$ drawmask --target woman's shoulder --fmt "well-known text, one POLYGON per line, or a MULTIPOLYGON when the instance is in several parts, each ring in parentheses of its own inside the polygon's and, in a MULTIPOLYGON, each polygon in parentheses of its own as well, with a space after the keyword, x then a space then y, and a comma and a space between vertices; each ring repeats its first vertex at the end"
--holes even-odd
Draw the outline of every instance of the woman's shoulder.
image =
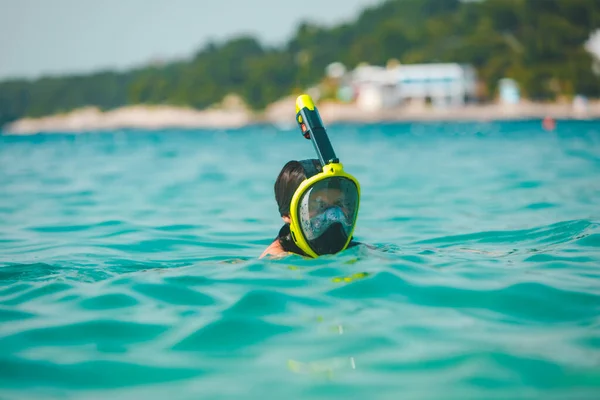
POLYGON ((263 258, 267 256, 278 256, 287 255, 288 253, 283 248, 279 240, 277 238, 261 255, 259 258, 263 258))

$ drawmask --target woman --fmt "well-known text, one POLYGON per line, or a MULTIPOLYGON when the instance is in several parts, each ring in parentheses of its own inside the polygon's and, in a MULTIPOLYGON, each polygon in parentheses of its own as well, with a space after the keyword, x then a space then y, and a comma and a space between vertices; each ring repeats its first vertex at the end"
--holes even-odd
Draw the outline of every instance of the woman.
MULTIPOLYGON (((290 161, 283 167, 276 180, 274 187, 276 201, 284 224, 276 238, 260 257, 271 256, 280 257, 291 253, 306 256, 306 252, 301 249, 293 239, 290 227, 290 210, 292 199, 302 182, 322 171, 319 160, 314 160, 290 161)), ((323 225, 322 237, 335 235, 333 225, 342 227, 337 231, 351 232, 355 224, 357 203, 357 198, 352 199, 352 195, 347 196, 343 186, 337 186, 330 182, 322 188, 314 187, 306 198, 307 219, 316 225, 323 225), (328 220, 323 223, 324 219, 328 220)), ((353 247, 359 244, 351 240, 347 247, 353 247)), ((338 251, 330 251, 334 253, 338 251)))

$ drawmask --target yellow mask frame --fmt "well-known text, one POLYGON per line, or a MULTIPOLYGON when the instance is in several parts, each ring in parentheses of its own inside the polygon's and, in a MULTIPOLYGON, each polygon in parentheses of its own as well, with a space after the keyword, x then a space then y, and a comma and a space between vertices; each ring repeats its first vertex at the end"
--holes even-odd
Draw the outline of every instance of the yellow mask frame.
POLYGON ((323 171, 303 181, 293 195, 290 207, 290 229, 293 240, 302 251, 313 258, 319 257, 319 255, 313 251, 303 234, 300 225, 299 204, 304 194, 318 182, 333 177, 342 177, 351 181, 356 185, 357 193, 356 216, 355 220, 346 242, 341 251, 345 250, 351 242, 357 219, 360 205, 360 185, 357 179, 353 176, 345 172, 342 163, 332 163, 323 166, 323 171))

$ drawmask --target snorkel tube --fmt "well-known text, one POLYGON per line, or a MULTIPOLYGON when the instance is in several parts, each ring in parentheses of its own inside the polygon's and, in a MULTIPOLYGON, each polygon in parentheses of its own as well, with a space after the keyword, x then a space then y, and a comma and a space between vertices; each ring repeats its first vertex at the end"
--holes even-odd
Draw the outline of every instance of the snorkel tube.
POLYGON ((296 101, 296 119, 304 137, 312 141, 316 152, 323 168, 326 164, 339 163, 339 160, 336 156, 317 108, 315 106, 313 101, 309 95, 304 94, 298 97, 296 101))
POLYGON ((356 178, 345 172, 343 167, 335 153, 317 108, 309 95, 303 94, 296 99, 296 120, 304 138, 311 140, 322 168, 321 172, 303 181, 296 191, 292 199, 290 209, 290 229, 293 241, 310 257, 318 257, 317 250, 309 243, 302 231, 299 212, 301 200, 304 194, 316 184, 331 178, 349 181, 356 187, 356 211, 352 228, 347 237, 337 251, 341 251, 347 248, 351 241, 358 211, 360 192, 360 185, 356 178))

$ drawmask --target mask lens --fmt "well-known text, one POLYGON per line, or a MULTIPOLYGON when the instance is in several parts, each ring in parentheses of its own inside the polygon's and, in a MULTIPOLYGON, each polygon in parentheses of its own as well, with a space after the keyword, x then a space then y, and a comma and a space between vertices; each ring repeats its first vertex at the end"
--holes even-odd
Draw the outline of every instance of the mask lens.
POLYGON ((341 250, 347 241, 356 221, 358 200, 358 190, 353 181, 344 177, 331 177, 317 182, 304 193, 300 201, 299 220, 303 235, 311 247, 317 254, 334 253, 341 250))

